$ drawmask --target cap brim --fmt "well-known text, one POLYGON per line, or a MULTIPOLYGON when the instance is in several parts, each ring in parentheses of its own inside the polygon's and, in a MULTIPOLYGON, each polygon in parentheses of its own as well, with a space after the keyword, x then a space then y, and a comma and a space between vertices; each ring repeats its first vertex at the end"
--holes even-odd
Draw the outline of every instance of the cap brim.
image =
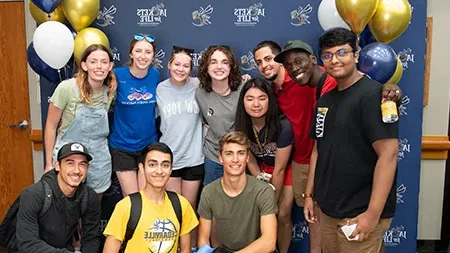
POLYGON ((308 50, 301 48, 289 48, 291 49, 284 50, 280 52, 280 53, 275 56, 274 60, 279 63, 283 64, 287 53, 294 50, 302 51, 308 54, 313 55, 308 50))
POLYGON ((74 151, 74 152, 71 153, 61 157, 58 159, 60 160, 67 157, 75 154, 79 154, 85 156, 89 162, 90 161, 93 159, 91 155, 87 154, 88 153, 74 151))

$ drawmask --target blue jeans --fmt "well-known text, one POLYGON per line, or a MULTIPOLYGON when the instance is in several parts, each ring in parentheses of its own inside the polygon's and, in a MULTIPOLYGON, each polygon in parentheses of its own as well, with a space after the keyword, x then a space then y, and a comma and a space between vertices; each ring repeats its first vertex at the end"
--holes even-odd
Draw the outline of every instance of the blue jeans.
POLYGON ((205 172, 203 184, 205 186, 214 181, 218 179, 223 176, 223 165, 222 165, 211 160, 205 157, 205 162, 204 164, 205 172))

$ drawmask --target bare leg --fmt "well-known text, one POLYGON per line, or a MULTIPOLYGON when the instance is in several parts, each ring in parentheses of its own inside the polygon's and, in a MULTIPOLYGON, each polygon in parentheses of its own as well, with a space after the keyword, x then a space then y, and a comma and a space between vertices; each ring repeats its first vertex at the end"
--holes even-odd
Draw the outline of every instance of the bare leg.
POLYGON ((128 171, 117 171, 116 174, 121 186, 122 192, 124 196, 125 197, 132 193, 139 192, 138 183, 136 172, 135 170, 130 170, 128 171))
MULTIPOLYGON (((181 193, 189 202, 194 210, 196 211, 196 207, 197 197, 201 182, 200 180, 192 181, 182 180, 181 193)), ((198 229, 196 228, 191 231, 191 246, 196 246, 197 238, 198 229)))
POLYGON ((282 253, 287 253, 290 245, 292 233, 292 224, 291 215, 293 202, 294 198, 293 195, 292 186, 283 186, 279 201, 278 200, 279 211, 277 216, 278 224, 278 233, 277 233, 279 252, 282 253))
POLYGON ((165 187, 166 190, 175 192, 184 196, 185 197, 187 197, 182 194, 182 181, 180 177, 170 177, 168 182, 165 187))
POLYGON ((143 173, 139 170, 138 169, 137 174, 138 186, 139 190, 143 190, 145 188, 146 182, 145 176, 144 173, 143 173))

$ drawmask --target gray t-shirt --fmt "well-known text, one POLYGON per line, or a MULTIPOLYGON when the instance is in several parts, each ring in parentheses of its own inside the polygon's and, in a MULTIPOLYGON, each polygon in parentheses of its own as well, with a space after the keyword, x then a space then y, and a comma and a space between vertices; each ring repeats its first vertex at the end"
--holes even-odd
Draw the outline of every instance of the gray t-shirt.
POLYGON ((204 148, 204 153, 207 158, 218 163, 220 163, 218 159, 219 153, 219 146, 218 142, 220 138, 229 132, 234 130, 235 122, 235 116, 239 98, 243 85, 240 85, 236 91, 232 91, 226 96, 217 95, 214 91, 210 92, 206 92, 204 89, 198 88, 196 94, 196 99, 199 105, 201 113, 208 127, 208 129, 205 137, 204 148))
POLYGON ((224 191, 222 187, 221 179, 216 180, 204 188, 202 192, 198 210, 200 217, 209 220, 215 217, 217 232, 218 230, 221 245, 233 251, 241 250, 259 238, 261 234, 260 227, 260 220, 261 216, 277 213, 278 209, 275 199, 274 190, 266 183, 246 174, 247 180, 245 188, 238 196, 232 197, 228 196, 224 191))
POLYGON ((198 85, 198 79, 194 78, 190 78, 188 82, 182 86, 176 86, 170 83, 170 78, 158 84, 156 91, 158 111, 161 117, 161 125, 160 130, 162 134, 160 141, 168 145, 171 149, 174 155, 173 164, 173 170, 199 165, 204 163, 204 157, 202 147, 202 124, 200 111, 195 96, 198 85))

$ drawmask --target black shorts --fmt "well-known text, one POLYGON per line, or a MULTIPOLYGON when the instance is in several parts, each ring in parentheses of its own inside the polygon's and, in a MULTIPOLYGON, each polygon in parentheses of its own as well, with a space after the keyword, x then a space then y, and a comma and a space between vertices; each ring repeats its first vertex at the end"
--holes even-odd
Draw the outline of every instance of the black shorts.
POLYGON ((141 152, 129 152, 121 149, 115 148, 111 148, 110 151, 112 159, 112 167, 113 171, 117 171, 121 172, 126 171, 137 171, 140 158, 141 152))
POLYGON ((191 181, 203 180, 204 174, 205 172, 204 167, 204 164, 199 165, 190 167, 185 167, 177 170, 173 170, 170 177, 180 178, 180 176, 182 180, 191 181))

